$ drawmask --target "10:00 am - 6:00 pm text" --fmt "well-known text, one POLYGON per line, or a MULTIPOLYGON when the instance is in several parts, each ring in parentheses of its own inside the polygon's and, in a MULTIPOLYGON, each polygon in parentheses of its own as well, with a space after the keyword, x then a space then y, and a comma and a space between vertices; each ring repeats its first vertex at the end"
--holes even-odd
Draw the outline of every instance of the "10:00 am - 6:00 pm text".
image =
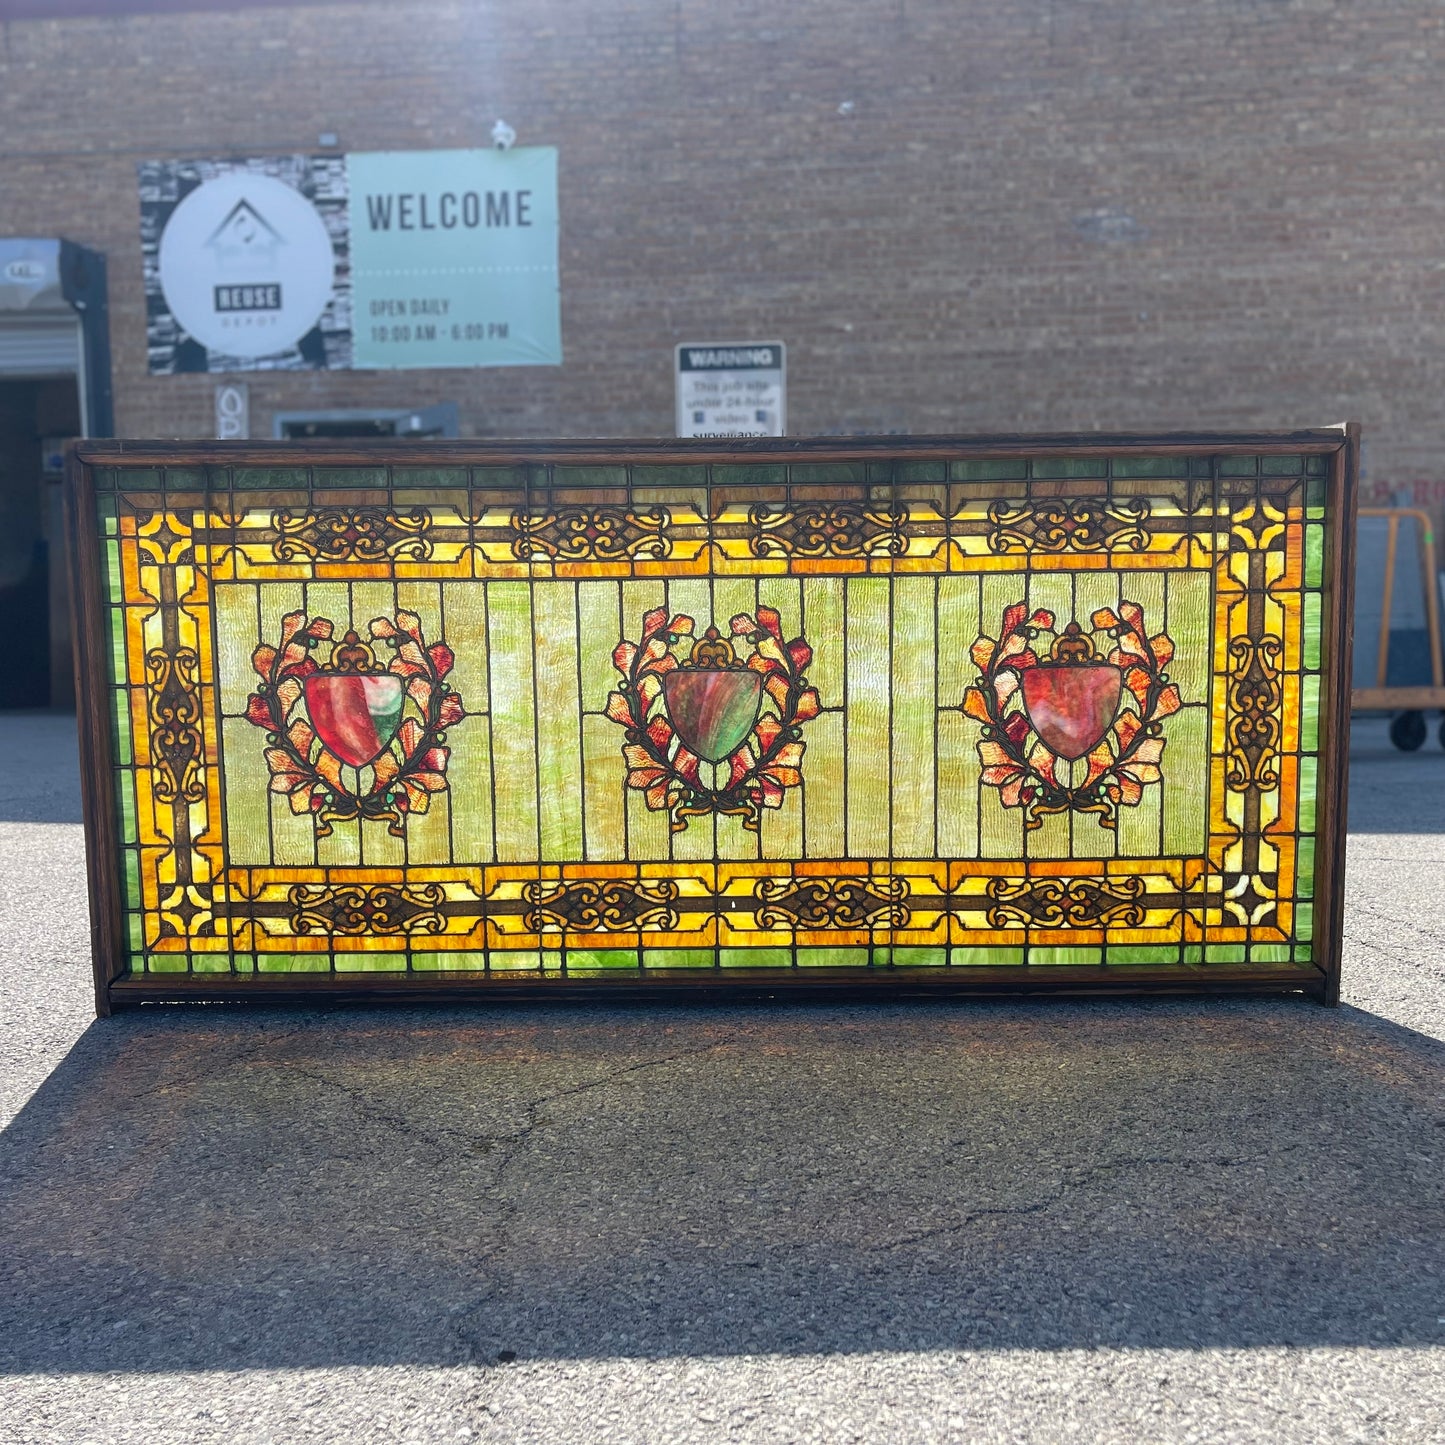
POLYGON ((380 325, 371 327, 371 341, 378 343, 403 343, 415 341, 434 341, 439 339, 466 340, 507 339, 510 324, 506 322, 470 322, 451 324, 449 328, 440 328, 434 323, 380 325))
MULTIPOLYGON (((415 341, 433 341, 449 337, 455 341, 467 340, 508 339, 509 323, 497 321, 454 323, 439 325, 434 321, 419 320, 414 324, 405 323, 379 324, 371 326, 371 341, 378 343, 403 343, 415 341)), ((423 298, 399 299, 387 298, 373 300, 370 307, 371 317, 445 317, 450 309, 450 300, 446 298, 423 298)))

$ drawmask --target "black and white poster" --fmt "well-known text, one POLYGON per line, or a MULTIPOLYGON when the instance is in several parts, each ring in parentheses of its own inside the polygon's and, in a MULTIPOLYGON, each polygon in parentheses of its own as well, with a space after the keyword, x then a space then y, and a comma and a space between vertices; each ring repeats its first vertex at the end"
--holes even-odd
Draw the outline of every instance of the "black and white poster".
POLYGON ((290 156, 235 160, 151 161, 138 166, 150 373, 344 369, 352 365, 352 297, 350 273, 347 169, 345 156, 290 156))

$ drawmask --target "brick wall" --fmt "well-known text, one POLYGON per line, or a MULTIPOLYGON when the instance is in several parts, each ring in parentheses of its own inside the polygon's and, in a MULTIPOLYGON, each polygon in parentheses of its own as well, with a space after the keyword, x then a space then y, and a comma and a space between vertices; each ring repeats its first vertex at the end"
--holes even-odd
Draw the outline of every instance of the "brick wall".
POLYGON ((526 143, 557 145, 561 158, 563 367, 250 377, 254 434, 268 434, 273 410, 460 403, 465 434, 671 434, 671 348, 678 340, 781 337, 788 343, 792 432, 1288 426, 1361 418, 1371 475, 1412 481, 1445 477, 1436 424, 1445 383, 1445 6, 1413 0, 1007 0, 526 0, 397 0, 395 4, 7 23, 0 30, 0 234, 67 235, 110 256, 118 427, 129 435, 209 435, 214 378, 146 376, 134 163, 140 158, 305 151, 327 130, 348 150, 479 145, 503 115, 526 143))

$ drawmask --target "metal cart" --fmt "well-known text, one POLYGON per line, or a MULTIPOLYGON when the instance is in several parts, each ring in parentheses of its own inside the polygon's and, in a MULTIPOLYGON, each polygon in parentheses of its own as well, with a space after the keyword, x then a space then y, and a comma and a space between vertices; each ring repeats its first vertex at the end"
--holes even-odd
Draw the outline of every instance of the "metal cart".
MULTIPOLYGON (((1359 508, 1358 566, 1356 606, 1355 666, 1351 699, 1352 711, 1393 711, 1389 732, 1394 746, 1403 751, 1416 751, 1427 739, 1425 712, 1441 711, 1440 740, 1445 747, 1445 672, 1442 667, 1437 574, 1432 524, 1428 514, 1417 508, 1359 508), (1428 652, 1428 669, 1419 655, 1404 659, 1405 667, 1391 667, 1392 634, 1397 638, 1415 636, 1428 652), (1372 587, 1370 521, 1383 522, 1383 555, 1379 588, 1372 587), (1414 531, 1418 582, 1412 583, 1408 572, 1399 572, 1400 553, 1412 549, 1402 541, 1401 531, 1414 531), (1407 684, 1400 681, 1400 671, 1415 671, 1422 681, 1407 684), (1379 602, 1378 623, 1372 629, 1374 600, 1379 602), (1417 623, 1415 627, 1400 627, 1401 621, 1417 623), (1429 684, 1422 680, 1428 670, 1429 684)), ((1401 649, 1396 641, 1397 664, 1401 649)))

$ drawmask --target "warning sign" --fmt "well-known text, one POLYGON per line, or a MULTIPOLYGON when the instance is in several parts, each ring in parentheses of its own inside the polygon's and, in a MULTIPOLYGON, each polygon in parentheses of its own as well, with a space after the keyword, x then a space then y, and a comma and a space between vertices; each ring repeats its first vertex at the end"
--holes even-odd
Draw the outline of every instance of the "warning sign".
POLYGON ((682 437, 783 437, 785 430, 785 348, 782 342, 751 343, 686 343, 676 348, 676 372, 677 436, 682 437))

